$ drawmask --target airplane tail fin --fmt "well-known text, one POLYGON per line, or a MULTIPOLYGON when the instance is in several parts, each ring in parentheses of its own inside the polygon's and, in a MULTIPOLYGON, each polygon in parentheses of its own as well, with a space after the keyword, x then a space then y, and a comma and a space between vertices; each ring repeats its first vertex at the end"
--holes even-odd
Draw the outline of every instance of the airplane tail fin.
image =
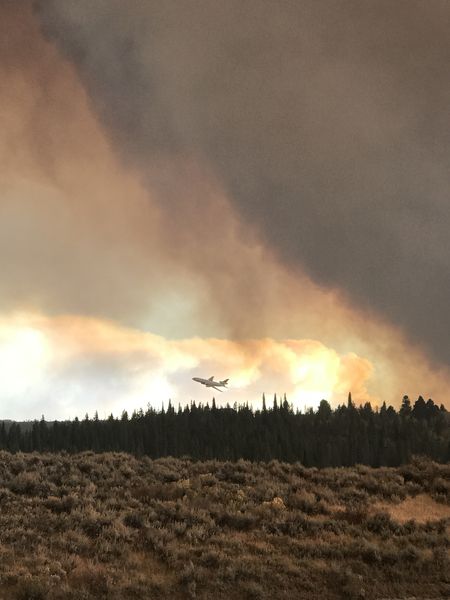
POLYGON ((227 384, 229 380, 230 379, 224 379, 226 380, 222 380, 220 383, 224 385, 228 385, 227 384))
POLYGON ((214 376, 211 376, 209 379, 209 381, 213 381, 214 380, 214 376))

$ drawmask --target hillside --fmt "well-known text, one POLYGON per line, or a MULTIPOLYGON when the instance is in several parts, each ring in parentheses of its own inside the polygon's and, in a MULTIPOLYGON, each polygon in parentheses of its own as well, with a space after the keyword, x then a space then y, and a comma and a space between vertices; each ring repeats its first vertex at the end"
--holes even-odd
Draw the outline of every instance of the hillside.
POLYGON ((112 600, 139 598, 309 598, 313 599, 421 597, 440 598, 450 596, 449 555, 450 497, 450 467, 417 457, 411 464, 396 468, 373 469, 362 465, 351 468, 306 469, 301 464, 200 461, 177 459, 137 459, 124 453, 36 454, 11 454, 0 451, 0 598, 40 600, 107 598, 112 600))

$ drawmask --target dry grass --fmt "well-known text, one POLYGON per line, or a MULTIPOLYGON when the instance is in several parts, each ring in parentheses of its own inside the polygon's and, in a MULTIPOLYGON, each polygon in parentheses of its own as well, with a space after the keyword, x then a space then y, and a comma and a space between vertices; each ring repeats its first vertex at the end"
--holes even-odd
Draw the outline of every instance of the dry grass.
POLYGON ((379 504, 375 506, 375 511, 385 511, 395 520, 401 523, 411 520, 414 520, 419 523, 425 523, 428 521, 437 521, 442 519, 446 519, 450 521, 450 506, 437 502, 427 494, 420 494, 414 497, 409 497, 397 504, 379 504))
POLYGON ((450 509, 446 485, 450 478, 450 466, 419 459, 400 469, 372 469, 365 467, 330 469, 306 469, 300 464, 200 461, 167 458, 158 460, 138 459, 124 453, 38 454, 11 454, 0 451, 0 600, 55 600, 191 598, 285 598, 338 599, 343 598, 450 597, 449 541, 450 509))

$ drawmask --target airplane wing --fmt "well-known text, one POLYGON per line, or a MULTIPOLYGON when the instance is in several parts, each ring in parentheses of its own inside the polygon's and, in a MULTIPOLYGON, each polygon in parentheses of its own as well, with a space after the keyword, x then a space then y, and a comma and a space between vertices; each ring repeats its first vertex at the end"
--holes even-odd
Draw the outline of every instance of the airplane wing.
POLYGON ((214 380, 214 376, 211 376, 208 381, 213 381, 214 380))
POLYGON ((224 391, 219 388, 215 386, 210 386, 208 387, 212 387, 218 391, 221 392, 224 391))

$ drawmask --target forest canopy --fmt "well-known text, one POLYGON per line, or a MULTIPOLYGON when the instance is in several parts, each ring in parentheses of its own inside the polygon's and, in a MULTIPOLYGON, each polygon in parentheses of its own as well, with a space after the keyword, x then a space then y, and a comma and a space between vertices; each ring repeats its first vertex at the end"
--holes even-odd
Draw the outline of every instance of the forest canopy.
POLYGON ((299 462, 308 467, 347 466, 362 464, 373 466, 395 466, 408 462, 414 454, 423 454, 439 462, 450 461, 450 414, 441 403, 440 408, 430 399, 426 402, 421 395, 412 406, 410 399, 405 395, 398 411, 384 403, 380 409, 373 409, 370 402, 356 407, 349 393, 348 402, 333 410, 327 400, 322 400, 317 410, 295 411, 286 398, 279 400, 275 397, 268 407, 264 396, 261 410, 253 410, 247 404, 221 407, 217 407, 214 398, 212 404, 198 405, 194 402, 176 411, 169 400, 168 407, 158 411, 149 406, 145 412, 141 409, 130 415, 125 410, 120 418, 110 415, 107 419, 89 418, 49 422, 44 419, 30 423, 2 422, 0 426, 0 449, 12 451, 60 451, 75 452, 90 450, 97 452, 124 451, 139 456, 146 455, 152 458, 167 456, 181 457, 186 456, 196 460, 239 460, 269 461, 275 459, 291 462, 299 462))

